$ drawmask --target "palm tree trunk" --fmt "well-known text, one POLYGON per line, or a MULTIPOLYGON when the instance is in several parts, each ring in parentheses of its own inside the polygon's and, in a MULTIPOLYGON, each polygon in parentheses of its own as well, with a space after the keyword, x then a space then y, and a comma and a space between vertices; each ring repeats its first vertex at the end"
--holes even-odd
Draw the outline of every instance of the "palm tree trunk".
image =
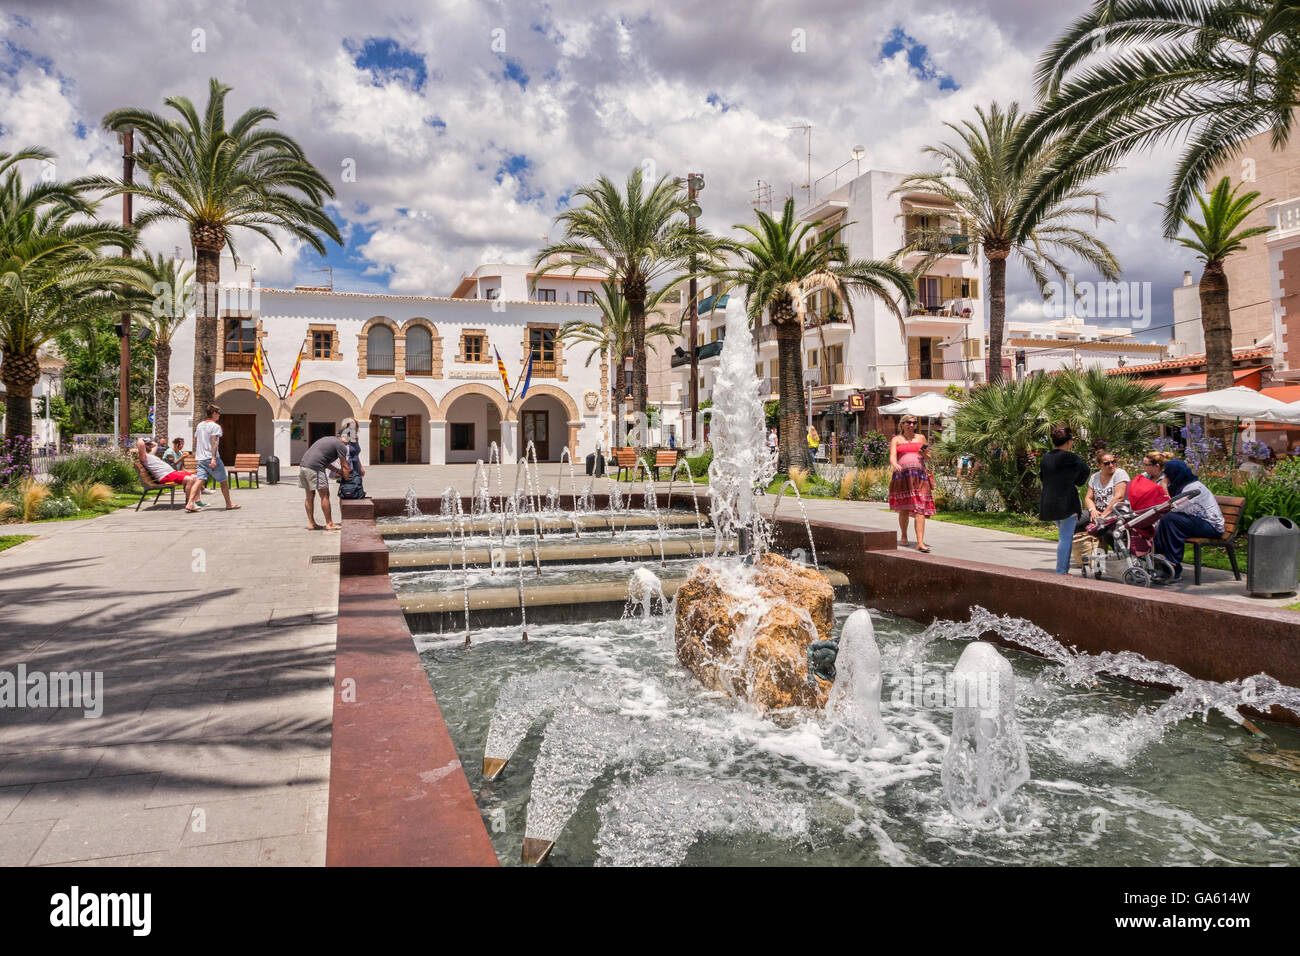
POLYGON ((169 380, 169 367, 171 351, 170 342, 156 340, 155 345, 154 406, 155 410, 154 435, 160 446, 166 447, 169 441, 169 427, 168 414, 170 385, 169 380))
POLYGON ((1006 309, 1006 261, 1009 250, 985 242, 985 251, 989 266, 989 323, 988 382, 995 383, 1002 380, 1002 348, 1006 309))
POLYGON ((6 429, 5 436, 12 446, 11 451, 19 468, 19 474, 25 472, 30 461, 32 430, 32 401, 33 389, 40 376, 37 349, 32 349, 19 352, 6 349, 0 362, 0 379, 5 385, 6 429), (18 437, 27 438, 26 442, 13 442, 18 437))
POLYGON ((779 450, 777 471, 788 474, 793 467, 812 472, 813 467, 812 458, 806 436, 806 409, 803 383, 802 346, 803 328, 797 317, 792 315, 791 320, 777 325, 779 381, 779 450))
POLYGON ((199 302, 195 321, 192 428, 196 428, 198 423, 206 416, 206 406, 215 400, 215 359, 221 344, 218 287, 220 272, 220 248, 200 247, 196 245, 196 281, 199 288, 199 302))
MULTIPOLYGON (((1206 266, 1199 283, 1199 294, 1203 331, 1206 349, 1207 392, 1232 387, 1234 380, 1232 358, 1232 333, 1229 303, 1229 283, 1221 261, 1211 260, 1206 266)), ((1207 431, 1222 442, 1225 453, 1231 452, 1231 443, 1234 438, 1233 426, 1225 421, 1212 420, 1213 426, 1207 421, 1207 431)))
POLYGON ((648 439, 648 427, 647 410, 648 400, 647 367, 645 349, 645 324, 644 289, 642 295, 628 299, 633 355, 633 380, 632 384, 634 409, 637 415, 638 427, 638 456, 644 452, 644 444, 648 439), (639 426, 646 425, 644 430, 639 426))

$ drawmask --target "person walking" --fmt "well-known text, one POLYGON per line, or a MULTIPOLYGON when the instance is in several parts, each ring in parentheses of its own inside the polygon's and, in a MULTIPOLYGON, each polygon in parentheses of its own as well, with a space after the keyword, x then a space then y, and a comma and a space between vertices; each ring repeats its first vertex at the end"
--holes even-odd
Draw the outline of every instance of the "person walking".
POLYGON ((1225 527, 1224 518, 1214 495, 1197 477, 1182 459, 1172 459, 1164 464, 1164 476, 1167 481, 1170 498, 1189 492, 1194 496, 1172 506, 1173 510, 1160 519, 1156 527, 1155 548, 1174 567, 1174 576, 1164 583, 1180 583, 1182 575, 1182 559, 1187 539, 1198 537, 1216 539, 1222 537, 1225 527))
POLYGON ((1069 573, 1074 532, 1082 510, 1079 499, 1077 488, 1089 479, 1089 470, 1085 460, 1072 451, 1073 431, 1066 425, 1058 425, 1050 431, 1053 450, 1043 456, 1040 463, 1041 494, 1040 505, 1040 519, 1054 522, 1058 529, 1056 573, 1064 575, 1069 573))
POLYGON ((892 437, 890 447, 890 463, 892 472, 889 490, 889 507, 899 514, 900 544, 908 545, 908 517, 913 516, 915 525, 917 550, 927 554, 931 550, 925 543, 925 518, 936 513, 933 497, 933 484, 927 463, 929 452, 928 440, 923 435, 916 435, 917 419, 909 414, 900 421, 901 433, 892 437))
POLYGON ((333 522, 329 497, 329 477, 331 473, 347 478, 351 473, 351 467, 348 462, 349 447, 341 436, 346 429, 340 428, 340 436, 325 436, 311 445, 299 462, 299 485, 305 492, 305 507, 309 521, 308 530, 319 530, 321 526, 315 522, 314 498, 319 493, 322 512, 325 520, 324 530, 337 531, 340 527, 333 522))
POLYGON ((191 485, 185 511, 192 513, 198 511, 196 503, 207 480, 211 479, 217 482, 225 500, 226 510, 237 510, 243 506, 232 502, 228 478, 224 464, 218 456, 219 446, 223 432, 219 423, 220 407, 214 404, 208 404, 205 409, 206 417, 196 428, 194 445, 198 480, 191 485))

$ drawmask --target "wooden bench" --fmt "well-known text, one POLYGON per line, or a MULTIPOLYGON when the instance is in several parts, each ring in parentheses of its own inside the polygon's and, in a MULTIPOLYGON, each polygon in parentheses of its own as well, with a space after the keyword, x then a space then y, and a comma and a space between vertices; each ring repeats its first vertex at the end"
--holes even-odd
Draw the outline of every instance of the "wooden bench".
POLYGON ((235 488, 239 487, 239 474, 249 474, 250 487, 256 486, 260 487, 259 478, 259 470, 261 466, 260 454, 248 453, 240 454, 236 453, 234 464, 227 469, 235 488))
POLYGON ((655 453, 654 468, 656 480, 658 480, 661 470, 668 468, 670 479, 678 461, 678 456, 676 450, 660 450, 655 453))
POLYGON ((634 448, 628 447, 622 448, 616 447, 611 449, 617 470, 616 475, 616 480, 621 480, 625 471, 630 471, 635 480, 638 459, 634 448))
POLYGON ((1204 547, 1221 547, 1225 549, 1236 580, 1241 579, 1236 553, 1236 543, 1239 533, 1241 515, 1244 507, 1245 499, 1241 497, 1216 496, 1216 500, 1223 515, 1225 528, 1223 534, 1217 538, 1188 538, 1187 543, 1193 545, 1194 563, 1194 584, 1201 585, 1202 551, 1204 547))
POLYGON ((156 492, 154 500, 155 505, 163 491, 170 491, 170 505, 175 508, 175 491, 182 489, 182 485, 176 482, 164 484, 155 481, 135 455, 131 454, 131 460, 136 469, 143 491, 135 510, 138 511, 150 492, 156 492))

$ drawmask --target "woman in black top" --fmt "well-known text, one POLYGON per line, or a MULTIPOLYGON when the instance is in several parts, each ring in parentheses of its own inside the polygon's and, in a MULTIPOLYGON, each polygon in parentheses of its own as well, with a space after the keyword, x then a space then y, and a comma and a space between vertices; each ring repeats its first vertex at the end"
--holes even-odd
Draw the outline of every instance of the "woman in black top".
POLYGON ((1042 486, 1040 518, 1053 521, 1058 529, 1058 542, 1056 574, 1068 574, 1071 556, 1071 543, 1081 509, 1077 488, 1088 480, 1089 470, 1085 460, 1072 452, 1073 432, 1067 425, 1060 425, 1052 430, 1051 437, 1054 449, 1043 456, 1039 466, 1042 486))

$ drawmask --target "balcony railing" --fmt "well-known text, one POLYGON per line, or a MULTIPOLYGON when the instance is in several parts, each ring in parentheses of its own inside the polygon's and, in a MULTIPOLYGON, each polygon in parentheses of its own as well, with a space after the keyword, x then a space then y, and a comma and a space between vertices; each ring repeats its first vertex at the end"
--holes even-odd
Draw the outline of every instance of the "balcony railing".
POLYGON ((226 350, 224 356, 224 370, 229 371, 243 371, 252 369, 254 361, 255 353, 251 351, 247 352, 226 350))
POLYGON ((956 255, 969 255, 971 248, 971 237, 967 235, 933 230, 910 230, 905 233, 905 241, 907 245, 918 244, 918 251, 956 255))
POLYGON ((557 363, 554 359, 548 360, 543 360, 534 358, 532 362, 532 369, 531 373, 533 377, 542 378, 555 378, 557 375, 557 363))
POLYGON ((1267 210, 1268 224, 1273 227, 1273 232, 1266 235, 1266 239, 1275 238, 1277 234, 1300 230, 1300 197, 1289 201, 1272 205, 1267 210))
POLYGON ((390 351, 383 351, 369 350, 367 354, 367 370, 368 374, 393 375, 395 370, 394 353, 390 351))
POLYGON ((405 360, 405 370, 407 375, 418 376, 427 376, 432 375, 432 352, 415 353, 407 352, 405 360))

